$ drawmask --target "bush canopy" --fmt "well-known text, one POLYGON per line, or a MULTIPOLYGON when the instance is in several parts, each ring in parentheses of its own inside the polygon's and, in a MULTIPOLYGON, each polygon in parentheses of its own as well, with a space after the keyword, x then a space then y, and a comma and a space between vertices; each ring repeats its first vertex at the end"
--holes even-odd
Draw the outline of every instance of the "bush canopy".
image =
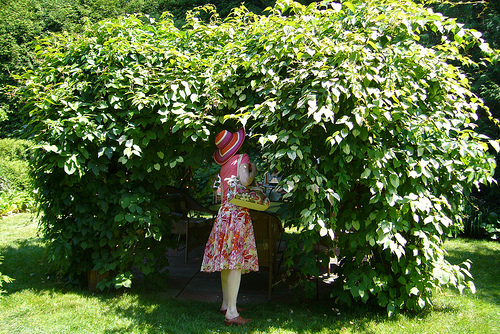
POLYGON ((481 38, 480 32, 464 29, 454 21, 410 1, 375 0, 314 3, 306 7, 294 2, 281 0, 264 15, 255 15, 242 6, 222 21, 209 5, 188 13, 184 29, 177 29, 167 13, 158 22, 147 17, 129 16, 88 26, 83 34, 59 34, 38 41, 39 67, 18 77, 22 83, 17 93, 24 97, 32 134, 39 144, 33 162, 43 229, 49 244, 49 256, 69 273, 78 274, 88 269, 116 272, 113 282, 116 287, 130 286, 134 265, 147 275, 154 272, 170 237, 170 222, 161 214, 169 210, 158 189, 167 184, 189 184, 193 171, 211 161, 215 136, 221 129, 243 125, 260 143, 270 170, 276 168, 283 177, 281 184, 286 191, 282 218, 286 225, 299 231, 288 243, 286 263, 304 277, 318 275, 320 265, 314 251, 319 244, 339 247, 338 287, 331 294, 339 303, 373 302, 387 309, 389 315, 402 309, 419 310, 430 304, 433 290, 442 285, 474 289, 468 269, 470 264, 452 265, 445 260, 444 238, 460 228, 462 206, 472 188, 492 182, 495 162, 488 149, 499 145, 474 131, 477 108, 486 108, 472 92, 467 78, 461 71, 462 66, 479 66, 461 52, 478 44, 487 57, 498 57, 481 38), (441 42, 429 48, 418 42, 425 33, 441 35, 441 42))

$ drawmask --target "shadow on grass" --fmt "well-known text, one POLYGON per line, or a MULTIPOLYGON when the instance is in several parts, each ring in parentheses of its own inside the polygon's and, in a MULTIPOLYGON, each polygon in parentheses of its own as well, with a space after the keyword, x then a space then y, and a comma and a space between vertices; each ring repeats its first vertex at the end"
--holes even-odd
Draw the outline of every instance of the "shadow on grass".
MULTIPOLYGON (((63 283, 51 272, 44 256, 45 250, 40 239, 34 238, 17 242, 11 246, 0 249, 1 254, 5 257, 2 267, 2 273, 16 280, 3 286, 9 294, 24 290, 30 290, 37 294, 49 293, 57 298, 57 294, 71 293, 97 301, 102 305, 101 319, 109 323, 106 333, 142 332, 147 333, 209 333, 230 331, 236 333, 287 331, 297 333, 321 332, 325 333, 352 332, 377 333, 375 324, 382 322, 398 322, 398 317, 387 319, 385 310, 367 305, 356 305, 350 308, 338 306, 324 295, 320 300, 297 301, 288 303, 279 303, 275 302, 243 305, 248 309, 241 315, 253 319, 250 325, 228 329, 224 324, 224 318, 219 312, 220 303, 182 300, 176 299, 161 289, 149 284, 147 280, 129 290, 94 293, 84 288, 63 283), (113 320, 117 317, 128 319, 127 325, 113 325, 113 320)), ((473 247, 450 249, 448 259, 453 263, 460 263, 468 258, 474 261, 473 271, 478 289, 478 296, 489 302, 498 304, 499 300, 498 267, 499 251, 492 249, 485 249, 484 245, 478 244, 473 247)), ((425 320, 432 313, 453 313, 457 311, 448 305, 439 307, 414 315, 404 315, 410 318, 417 317, 425 320)))
POLYGON ((474 283, 476 287, 476 297, 488 303, 500 305, 500 244, 480 240, 460 239, 460 247, 456 246, 458 242, 449 242, 450 246, 446 248, 448 252, 447 260, 453 264, 459 264, 468 259, 472 261, 472 264, 470 272, 474 278, 474 283))
POLYGON ((257 332, 261 333, 276 332, 311 333, 335 333, 347 330, 354 332, 372 333, 370 323, 376 319, 382 319, 384 315, 375 311, 363 309, 340 311, 327 302, 280 304, 269 303, 244 305, 247 309, 241 316, 252 319, 251 323, 242 327, 235 327, 229 328, 224 325, 224 316, 219 313, 219 303, 213 303, 162 298, 161 293, 148 292, 137 295, 137 302, 126 306, 114 301, 108 303, 114 313, 132 320, 131 324, 126 328, 120 328, 110 332, 118 333, 135 331, 139 330, 150 333, 210 333, 230 331, 232 333, 242 333, 257 332))
POLYGON ((56 278, 51 272, 45 260, 45 250, 39 237, 26 240, 18 240, 11 246, 4 247, 0 248, 0 253, 4 258, 2 262, 1 269, 2 274, 6 275, 15 281, 4 285, 5 290, 10 293, 29 288, 40 289, 44 289, 44 284, 48 284, 56 278))
POLYGON ((148 279, 126 291, 109 291, 94 293, 81 286, 66 284, 51 271, 45 257, 45 251, 41 239, 34 238, 29 240, 17 241, 10 246, 1 248, 0 252, 5 258, 1 268, 3 273, 15 280, 4 285, 7 295, 27 290, 36 295, 45 295, 50 294, 52 298, 69 293, 98 302, 103 313, 98 317, 108 323, 106 333, 142 332, 147 333, 206 333, 231 331, 232 332, 269 332, 283 330, 297 333, 314 332, 324 332, 333 333, 348 329, 370 333, 367 324, 375 318, 384 318, 385 312, 365 306, 349 309, 340 309, 329 299, 319 301, 315 300, 285 303, 257 303, 244 305, 247 309, 242 316, 254 319, 249 325, 230 329, 224 325, 224 318, 219 312, 220 304, 207 302, 176 299, 163 290, 153 285, 149 285, 148 279), (114 317, 127 318, 127 325, 113 325, 114 317))

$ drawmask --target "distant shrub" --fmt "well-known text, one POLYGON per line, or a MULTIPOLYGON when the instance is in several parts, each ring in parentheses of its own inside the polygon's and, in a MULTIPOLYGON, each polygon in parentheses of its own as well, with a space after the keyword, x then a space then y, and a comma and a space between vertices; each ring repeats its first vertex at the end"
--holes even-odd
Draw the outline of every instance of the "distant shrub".
POLYGON ((29 173, 30 149, 33 143, 27 140, 15 139, 0 139, 0 214, 5 214, 13 211, 22 212, 26 211, 32 208, 34 203, 33 194, 33 187, 29 173))
POLYGON ((485 200, 472 196, 469 203, 466 207, 462 234, 467 237, 472 238, 485 239, 487 238, 495 240, 500 240, 500 220, 499 216, 500 208, 488 204, 485 200))
MULTIPOLYGON (((12 279, 9 277, 5 275, 3 275, 0 271, 0 296, 1 298, 1 294, 5 293, 6 291, 3 290, 3 285, 4 281, 6 283, 12 282, 12 279)), ((0 265, 2 262, 3 258, 4 257, 0 256, 0 265)))
POLYGON ((35 202, 33 192, 29 191, 15 191, 9 190, 0 192, 0 215, 3 215, 11 213, 26 212, 32 210, 34 207, 35 202))
POLYGON ((32 189, 29 175, 28 162, 30 155, 29 149, 32 145, 31 141, 18 139, 0 139, 0 191, 4 191, 8 189, 22 191, 28 191, 32 189))
POLYGON ((32 142, 28 140, 9 138, 5 139, 0 139, 0 159, 6 159, 25 160, 30 159, 32 155, 29 149, 33 146, 32 142))

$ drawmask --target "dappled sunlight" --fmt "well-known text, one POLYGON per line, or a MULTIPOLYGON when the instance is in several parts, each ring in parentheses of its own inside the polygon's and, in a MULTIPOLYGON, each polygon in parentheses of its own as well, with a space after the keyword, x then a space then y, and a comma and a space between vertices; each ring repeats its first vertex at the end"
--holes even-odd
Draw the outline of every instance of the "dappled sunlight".
MULTIPOLYGON (((448 252, 447 258, 451 263, 456 264, 463 262, 466 259, 470 259, 472 263, 470 271, 474 279, 474 283, 476 287, 476 293, 472 298, 479 298, 486 303, 490 303, 494 305, 500 305, 500 288, 499 290, 496 283, 500 275, 500 243, 496 241, 461 239, 452 239, 446 241, 445 248, 448 252)), ((465 293, 470 296, 470 291, 465 293)))

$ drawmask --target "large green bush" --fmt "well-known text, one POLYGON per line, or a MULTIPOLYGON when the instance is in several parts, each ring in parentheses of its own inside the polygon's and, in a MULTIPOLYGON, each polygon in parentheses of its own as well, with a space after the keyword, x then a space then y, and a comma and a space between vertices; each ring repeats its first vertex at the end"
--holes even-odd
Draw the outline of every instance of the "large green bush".
POLYGON ((401 309, 421 309, 429 304, 434 288, 444 285, 474 288, 468 277, 468 263, 452 266, 444 258, 443 239, 460 224, 464 198, 472 187, 491 182, 495 163, 487 148, 498 144, 474 132, 475 110, 483 104, 469 89, 469 82, 456 65, 478 66, 458 51, 477 42, 488 55, 493 53, 474 31, 464 30, 455 22, 411 2, 374 0, 305 6, 280 0, 268 16, 258 16, 242 8, 222 23, 209 6, 187 17, 188 26, 181 31, 168 19, 147 24, 133 16, 89 26, 82 35, 61 34, 43 40, 37 50, 41 67, 20 77, 23 85, 18 92, 26 99, 32 134, 39 143, 34 163, 43 230, 50 243, 50 257, 73 275, 91 268, 102 271, 116 271, 115 286, 130 284, 131 264, 150 274, 165 248, 163 242, 169 235, 170 223, 162 214, 168 205, 158 191, 165 184, 192 185, 193 172, 211 161, 214 135, 224 127, 236 127, 235 122, 246 125, 250 134, 259 139, 270 168, 277 168, 282 175, 287 201, 282 214, 286 225, 301 232, 288 243, 287 262, 306 277, 319 272, 314 250, 319 242, 340 248, 339 288, 332 292, 337 301, 349 304, 354 301, 375 302, 392 313, 401 309), (429 30, 455 37, 430 48, 418 44, 420 33, 429 30), (214 15, 208 24, 197 18, 200 13, 214 15))

